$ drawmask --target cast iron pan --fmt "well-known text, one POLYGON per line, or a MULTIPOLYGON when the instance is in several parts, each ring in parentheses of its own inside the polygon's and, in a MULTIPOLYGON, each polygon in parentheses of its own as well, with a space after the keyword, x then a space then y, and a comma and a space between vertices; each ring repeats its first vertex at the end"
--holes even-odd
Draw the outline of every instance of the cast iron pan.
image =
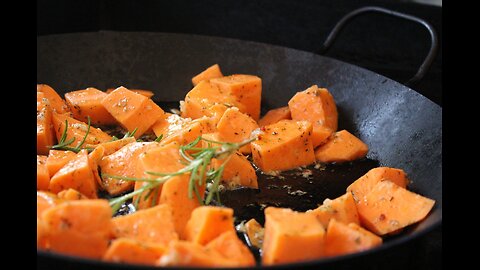
MULTIPOLYGON (((442 221, 442 108, 406 86, 375 73, 334 59, 294 49, 253 42, 215 37, 166 33, 101 31, 92 33, 80 33, 42 36, 37 38, 37 82, 48 84, 61 93, 93 86, 102 89, 123 85, 132 88, 149 89, 155 92, 154 100, 164 108, 177 107, 179 102, 192 87, 190 78, 214 63, 219 63, 224 74, 244 73, 261 76, 263 85, 262 112, 285 105, 294 94, 314 84, 328 88, 334 97, 339 110, 339 129, 348 129, 369 145, 370 149, 366 159, 341 165, 329 165, 325 170, 304 178, 295 170, 288 172, 285 179, 274 179, 260 174, 259 190, 241 189, 223 193, 221 203, 233 207, 238 221, 254 217, 263 224, 263 208, 267 206, 290 207, 301 212, 318 206, 326 198, 333 198, 344 194, 346 186, 375 166, 388 166, 402 168, 412 181, 408 189, 435 200, 436 204, 427 218, 419 224, 410 227, 400 235, 386 239, 382 246, 368 251, 339 257, 275 267, 316 268, 332 266, 338 269, 355 265, 360 261, 374 264, 375 256, 417 238, 440 225, 442 221)), ((37 251, 37 267, 55 267, 63 269, 149 269, 148 267, 114 264, 37 251)))

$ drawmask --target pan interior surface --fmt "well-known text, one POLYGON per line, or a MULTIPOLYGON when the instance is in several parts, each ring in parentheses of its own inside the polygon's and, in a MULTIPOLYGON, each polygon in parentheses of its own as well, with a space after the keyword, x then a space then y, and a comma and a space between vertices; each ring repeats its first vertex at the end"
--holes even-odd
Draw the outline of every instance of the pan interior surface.
POLYGON ((37 83, 48 84, 60 93, 92 87, 105 89, 122 85, 131 88, 148 89, 154 91, 154 100, 159 102, 180 101, 192 87, 190 78, 212 64, 218 63, 225 75, 239 73, 256 75, 262 78, 262 114, 269 109, 284 106, 295 93, 315 84, 329 89, 336 101, 339 113, 339 129, 346 129, 356 135, 370 147, 368 159, 377 161, 378 165, 402 168, 412 181, 409 188, 413 191, 436 201, 434 208, 426 219, 392 242, 419 235, 440 223, 442 219, 442 109, 428 99, 399 83, 367 70, 333 59, 298 50, 266 44, 215 37, 168 33, 99 31, 92 33, 81 33, 41 36, 37 38, 37 83))

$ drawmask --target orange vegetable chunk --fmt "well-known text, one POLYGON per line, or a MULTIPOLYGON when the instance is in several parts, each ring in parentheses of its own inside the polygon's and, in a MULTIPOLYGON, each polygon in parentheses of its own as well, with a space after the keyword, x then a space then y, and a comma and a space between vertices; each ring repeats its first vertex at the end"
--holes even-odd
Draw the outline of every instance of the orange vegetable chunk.
POLYGON ((255 259, 253 255, 249 249, 238 237, 235 231, 229 230, 221 234, 217 237, 208 243, 205 247, 216 251, 220 254, 227 259, 237 262, 239 267, 250 267, 255 266, 255 259))
POLYGON ((346 224, 332 219, 328 226, 325 237, 325 256, 336 256, 368 250, 377 246, 381 245, 383 241, 382 238, 354 223, 346 224))
POLYGON ((192 121, 190 118, 183 118, 175 114, 166 113, 166 118, 159 119, 152 127, 152 129, 157 137, 163 134, 162 144, 166 144, 175 141, 182 145, 185 145, 195 140, 196 138, 204 133, 210 132, 212 129, 209 119, 205 117, 198 118, 192 121))
POLYGON ((97 198, 97 188, 96 181, 92 172, 88 158, 87 150, 81 150, 74 159, 71 160, 67 163, 54 175, 51 178, 49 186, 49 190, 54 193, 58 193, 63 190, 70 188, 76 189, 77 190, 89 198, 93 199, 97 198))
POLYGON ((48 190, 50 179, 50 175, 46 166, 47 158, 47 156, 41 155, 37 155, 37 190, 48 190))
POLYGON ((344 162, 351 161, 365 157, 368 151, 368 146, 363 142, 355 136, 346 130, 342 130, 337 132, 325 143, 319 147, 315 151, 315 156, 316 160, 322 162, 326 163, 333 162, 344 162))
POLYGON ((257 140, 251 143, 253 162, 263 171, 286 170, 313 163, 315 158, 310 136, 312 132, 312 123, 305 121, 282 120, 274 124, 263 127, 259 135, 257 140))
POLYGON ((47 155, 50 147, 55 144, 56 140, 55 135, 52 124, 52 117, 51 106, 48 100, 43 93, 37 91, 37 154, 47 155))
POLYGON ((347 191, 347 193, 339 197, 332 200, 328 199, 324 200, 323 204, 316 209, 307 211, 307 213, 313 214, 322 224, 326 228, 331 220, 334 219, 345 224, 353 223, 360 224, 359 217, 354 199, 351 193, 347 191))
MULTIPOLYGON (((218 140, 225 142, 241 142, 250 138, 252 131, 258 128, 258 124, 249 116, 239 111, 238 108, 233 107, 226 110, 221 118, 217 124, 216 128, 218 135, 218 140)), ((240 148, 240 152, 246 154, 251 153, 250 143, 240 148)))
POLYGON ((324 238, 325 230, 321 223, 312 215, 305 213, 297 212, 287 208, 266 207, 265 212, 265 225, 262 262, 263 265, 271 265, 317 259, 324 256, 324 238))
POLYGON ((425 218, 433 207, 435 201, 412 192, 389 181, 379 181, 365 197, 363 203, 357 205, 358 211, 362 225, 371 231, 379 235, 383 235, 397 231, 407 226, 415 223, 425 218))
POLYGON ((235 232, 233 221, 233 209, 224 207, 206 206, 201 206, 196 208, 192 211, 191 216, 186 225, 185 230, 185 234, 186 240, 203 245, 208 243, 221 234, 227 231, 235 232))
POLYGON ((54 206, 59 204, 60 203, 64 201, 56 196, 58 195, 49 192, 41 191, 37 191, 37 209, 36 207, 37 214, 37 218, 40 218, 43 212, 47 209, 54 206))
POLYGON ((164 117, 164 111, 150 99, 142 95, 129 90, 124 87, 119 87, 104 97, 101 103, 110 114, 125 128, 130 132, 137 129, 133 137, 138 138, 142 135, 160 118, 164 117))
POLYGON ((37 96, 39 92, 43 93, 45 98, 47 98, 51 106, 52 111, 60 114, 69 113, 70 113, 69 107, 66 105, 65 101, 51 86, 44 84, 37 84, 37 96))
POLYGON ((103 258, 104 261, 109 261, 119 263, 125 263, 145 265, 155 265, 164 253, 167 248, 163 245, 159 244, 147 243, 135 240, 128 238, 118 238, 113 241, 104 255, 103 258))
POLYGON ((287 106, 283 107, 282 107, 270 110, 261 118, 258 121, 258 125, 261 127, 268 125, 270 125, 276 123, 281 120, 288 120, 292 119, 291 116, 290 108, 287 106))
POLYGON ((174 228, 174 224, 172 218, 172 211, 169 205, 163 204, 147 209, 141 209, 131 214, 114 217, 112 220, 114 234, 116 238, 130 238, 145 243, 160 244, 166 246, 171 240, 178 240, 178 236, 174 228))
POLYGON ((46 161, 46 166, 50 175, 52 175, 52 176, 57 172, 67 163, 71 160, 76 157, 76 153, 72 151, 56 150, 50 150, 46 161))
POLYGON ((85 122, 87 122, 87 116, 89 116, 91 120, 92 125, 112 125, 118 123, 115 119, 105 108, 101 102, 108 95, 104 92, 92 87, 87 88, 82 90, 72 91, 65 94, 65 98, 66 102, 70 109, 75 119, 85 122))
POLYGON ((215 78, 223 77, 220 67, 218 64, 214 64, 192 78, 192 83, 195 87, 200 81, 204 80, 207 80, 215 78))
MULTIPOLYGON (((153 91, 149 90, 139 89, 127 88, 131 91, 144 96, 148 98, 152 98, 154 95, 153 91)), ((114 91, 117 88, 108 88, 105 92, 108 94, 114 91)))
POLYGON ((66 190, 63 190, 57 194, 57 195, 59 199, 68 200, 79 200, 88 199, 87 197, 76 190, 71 188, 70 188, 66 190))
POLYGON ((314 148, 324 143, 331 133, 337 131, 338 121, 338 113, 334 99, 330 92, 325 88, 320 88, 316 85, 312 85, 312 86, 303 91, 297 93, 292 97, 288 103, 291 113, 292 120, 303 120, 310 121, 313 126, 312 141, 314 148))
POLYGON ((252 75, 242 74, 236 74, 232 75, 216 78, 210 80, 211 83, 219 87, 223 91, 234 97, 237 103, 243 104, 243 108, 239 107, 240 111, 245 113, 251 117, 256 121, 258 121, 260 116, 260 110, 262 91, 262 81, 260 77, 252 75))
POLYGON ((249 240, 251 244, 252 245, 258 248, 262 248, 264 236, 264 228, 253 218, 249 220, 249 221, 245 223, 245 229, 249 240))

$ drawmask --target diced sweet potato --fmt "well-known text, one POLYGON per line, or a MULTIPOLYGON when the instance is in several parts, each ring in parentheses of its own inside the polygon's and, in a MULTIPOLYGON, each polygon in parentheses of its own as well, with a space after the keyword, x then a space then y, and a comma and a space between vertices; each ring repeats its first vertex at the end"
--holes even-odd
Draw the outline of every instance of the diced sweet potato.
POLYGON ((51 250, 65 254, 90 258, 100 259, 107 249, 109 241, 111 229, 111 209, 107 200, 75 200, 73 201, 67 201, 44 211, 41 217, 46 226, 48 247, 51 250))
POLYGON ((292 119, 291 116, 290 108, 287 106, 283 107, 282 107, 270 110, 261 118, 258 121, 258 125, 261 127, 268 125, 270 125, 276 123, 281 120, 288 120, 292 119))
POLYGON ((245 227, 246 233, 251 244, 252 245, 260 249, 262 248, 264 236, 264 228, 253 218, 249 220, 249 221, 245 223, 245 227))
POLYGON ((242 104, 243 108, 239 107, 240 111, 245 113, 251 117, 256 121, 258 121, 260 116, 260 110, 262 91, 262 82, 261 78, 253 75, 239 74, 235 74, 233 75, 216 78, 210 80, 211 83, 218 86, 220 90, 225 92, 234 97, 238 103, 242 104))
POLYGON ((346 130, 342 130, 337 132, 322 145, 315 150, 315 156, 316 160, 322 162, 326 163, 333 162, 344 162, 351 161, 365 157, 368 151, 368 146, 358 138, 346 130))
POLYGON ((163 204, 147 209, 139 210, 132 214, 114 217, 112 220, 113 228, 113 232, 116 238, 124 237, 129 238, 146 243, 160 244, 166 246, 171 240, 178 240, 178 236, 175 231, 172 216, 172 211, 169 205, 163 204))
MULTIPOLYGON (((154 93, 150 90, 139 89, 127 88, 131 91, 144 96, 148 98, 152 98, 154 95, 154 93)), ((117 88, 108 88, 105 92, 108 94, 115 90, 117 88)))
MULTIPOLYGON (((68 124, 66 139, 65 141, 68 141, 72 138, 76 138, 70 146, 75 147, 82 141, 86 134, 88 129, 88 124, 84 122, 75 119, 65 114, 59 114, 53 113, 52 121, 55 131, 56 137, 59 142, 65 130, 65 120, 67 120, 68 124)), ((82 148, 88 147, 92 148, 101 143, 111 141, 112 137, 98 128, 91 126, 82 148)))
POLYGON ((232 260, 238 263, 237 267, 251 267, 255 266, 255 259, 253 255, 249 249, 238 237, 235 231, 228 230, 217 237, 208 243, 205 247, 208 249, 215 250, 227 259, 232 260))
POLYGON ((52 117, 51 106, 43 93, 37 91, 37 154, 47 155, 50 147, 55 144, 56 140, 55 135, 52 124, 52 117))
POLYGON ((58 198, 65 200, 77 200, 88 199, 87 197, 76 190, 71 188, 62 191, 57 194, 58 198))
POLYGON ((368 250, 377 246, 381 245, 383 241, 382 238, 354 223, 346 224, 332 219, 328 226, 325 237, 325 256, 336 256, 368 250))
POLYGON ((313 210, 306 212, 314 215, 322 224, 326 228, 328 224, 333 218, 340 222, 347 224, 351 223, 360 224, 359 218, 356 205, 352 195, 349 191, 347 193, 339 197, 332 200, 328 199, 324 200, 323 204, 317 208, 313 210))
POLYGON ((127 138, 122 138, 114 141, 110 141, 98 144, 97 147, 98 147, 102 146, 104 149, 103 155, 106 156, 110 155, 119 150, 123 147, 131 143, 136 142, 135 138, 133 137, 125 137, 127 138))
POLYGON ((265 226, 262 262, 263 265, 271 265, 317 259, 324 256, 324 238, 325 230, 321 223, 312 215, 305 213, 297 212, 287 208, 266 207, 265 212, 265 226))
POLYGON ((75 119, 85 122, 89 121, 88 120, 87 116, 89 116, 91 120, 92 125, 112 125, 118 123, 115 119, 104 107, 101 102, 107 95, 106 93, 95 88, 91 87, 82 90, 72 91, 65 94, 65 98, 66 102, 70 109, 75 119))
POLYGON ((37 191, 37 218, 40 218, 42 214, 45 210, 49 208, 57 205, 62 202, 63 202, 63 200, 58 198, 57 195, 49 192, 41 191, 37 191))
POLYGON ((233 260, 226 259, 218 252, 212 249, 208 249, 196 243, 184 241, 172 241, 164 254, 156 264, 160 266, 176 266, 199 267, 235 267, 239 264, 233 260))
POLYGON ((385 167, 378 167, 370 170, 347 187, 347 191, 351 192, 356 203, 362 203, 364 199, 365 195, 369 193, 378 182, 383 181, 390 181, 404 188, 406 188, 409 181, 406 174, 403 170, 395 168, 385 167))
POLYGON ((192 83, 195 87, 200 81, 204 80, 208 80, 210 79, 222 77, 223 75, 221 71, 220 67, 218 64, 214 64, 192 78, 192 83))
POLYGON ((48 234, 46 226, 44 222, 38 216, 37 219, 37 248, 40 249, 44 249, 48 248, 48 234))
POLYGON ((69 113, 70 113, 69 107, 67 106, 65 102, 62 98, 53 88, 48 85, 44 84, 37 84, 37 92, 42 92, 49 101, 50 104, 53 111, 60 114, 69 113))
MULTIPOLYGON (((126 145, 115 152, 102 158, 98 164, 103 174, 128 177, 137 177, 136 170, 139 155, 149 149, 160 147, 159 142, 133 142, 126 145)), ((102 188, 107 191, 111 195, 117 195, 134 188, 135 182, 103 176, 102 177, 102 188)))
POLYGON ((51 178, 49 186, 49 190, 54 193, 58 193, 63 190, 70 188, 76 189, 77 190, 89 198, 97 198, 97 188, 96 181, 92 172, 88 158, 87 150, 81 150, 76 156, 75 158, 71 160, 67 163, 54 175, 51 178))
MULTIPOLYGON (((225 142, 241 142, 250 138, 252 132, 259 127, 253 118, 239 111, 238 108, 233 107, 226 110, 221 118, 217 124, 216 128, 218 135, 219 140, 225 142)), ((247 154, 251 153, 251 149, 250 144, 248 144, 242 147, 238 150, 242 153, 247 154)))
POLYGON ((144 134, 156 121, 164 116, 164 111, 150 99, 142 95, 138 94, 123 87, 119 87, 107 95, 101 102, 105 108, 120 124, 130 132, 137 129, 134 135, 137 138, 144 134))
POLYGON ((192 211, 191 216, 186 225, 185 230, 185 234, 186 240, 203 245, 208 243, 215 238, 227 231, 235 232, 233 221, 233 209, 223 207, 205 206, 201 206, 196 208, 192 211))
POLYGON ((46 166, 47 158, 47 156, 41 155, 37 155, 37 190, 48 190, 50 179, 50 175, 46 166))
POLYGON ((76 153, 72 151, 56 150, 50 150, 46 161, 46 166, 50 175, 52 175, 52 176, 57 172, 67 163, 71 160, 76 157, 76 153))
POLYGON ((118 238, 113 241, 104 255, 103 258, 104 261, 109 261, 119 263, 125 263, 147 265, 155 265, 158 260, 159 260, 166 250, 166 246, 161 244, 147 243, 128 238, 118 238))
POLYGON ((299 166, 308 165, 315 161, 313 146, 311 142, 312 124, 306 121, 283 120, 274 124, 263 127, 259 135, 257 140, 251 143, 253 160, 256 165, 263 171, 284 170, 292 169, 299 166))
POLYGON ((175 141, 182 145, 185 145, 195 140, 199 136, 212 130, 208 117, 203 117, 192 120, 189 118, 183 118, 175 114, 165 114, 168 116, 164 119, 160 119, 151 127, 157 137, 163 134, 162 144, 167 144, 173 141, 175 141))
POLYGON ((358 212, 360 217, 361 224, 371 231, 379 235, 383 235, 397 231, 407 226, 415 223, 425 218, 433 207, 435 201, 412 192, 389 181, 379 181, 364 198, 363 203, 357 205, 358 212))
POLYGON ((329 137, 331 133, 337 131, 338 121, 338 113, 334 99, 330 92, 325 88, 320 88, 316 85, 312 85, 312 86, 303 91, 297 93, 292 97, 288 103, 291 113, 292 120, 303 120, 310 121, 313 126, 312 140, 314 148, 320 145, 329 137))

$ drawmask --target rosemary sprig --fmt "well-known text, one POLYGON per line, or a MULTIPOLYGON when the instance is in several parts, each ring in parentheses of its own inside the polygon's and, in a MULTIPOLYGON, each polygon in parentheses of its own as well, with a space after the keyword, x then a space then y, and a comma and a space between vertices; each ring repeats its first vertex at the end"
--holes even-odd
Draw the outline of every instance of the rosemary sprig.
MULTIPOLYGON (((214 195, 220 203, 219 190, 219 186, 225 166, 232 154, 245 145, 257 139, 255 137, 239 143, 230 143, 207 140, 200 136, 192 142, 186 145, 180 147, 179 152, 185 167, 175 172, 165 173, 146 171, 146 174, 157 176, 157 178, 136 178, 103 174, 101 178, 106 177, 128 181, 139 181, 148 182, 147 184, 134 191, 110 200, 110 204, 114 213, 120 208, 123 203, 137 195, 141 194, 146 191, 148 192, 144 198, 152 195, 157 198, 154 189, 172 177, 189 173, 190 175, 188 189, 188 196, 191 200, 195 195, 199 203, 207 205, 211 203, 214 195), (204 202, 200 194, 198 187, 206 184, 209 190, 204 202), (213 158, 225 161, 216 169, 211 168, 207 170, 213 158), (196 147, 201 140, 209 142, 209 147, 196 147)), ((133 205, 137 208, 140 197, 138 195, 133 205)), ((152 204, 156 203, 152 201, 152 204)))
POLYGON ((67 150, 72 151, 76 153, 83 149, 88 149, 86 150, 90 152, 94 150, 91 148, 86 147, 82 148, 90 131, 91 125, 91 121, 89 116, 87 116, 88 125, 87 130, 81 142, 78 143, 76 147, 72 147, 70 146, 76 139, 76 137, 72 137, 70 140, 66 141, 67 134, 68 128, 68 121, 69 120, 65 119, 65 128, 60 139, 59 143, 50 147, 51 149, 60 150, 67 150))

